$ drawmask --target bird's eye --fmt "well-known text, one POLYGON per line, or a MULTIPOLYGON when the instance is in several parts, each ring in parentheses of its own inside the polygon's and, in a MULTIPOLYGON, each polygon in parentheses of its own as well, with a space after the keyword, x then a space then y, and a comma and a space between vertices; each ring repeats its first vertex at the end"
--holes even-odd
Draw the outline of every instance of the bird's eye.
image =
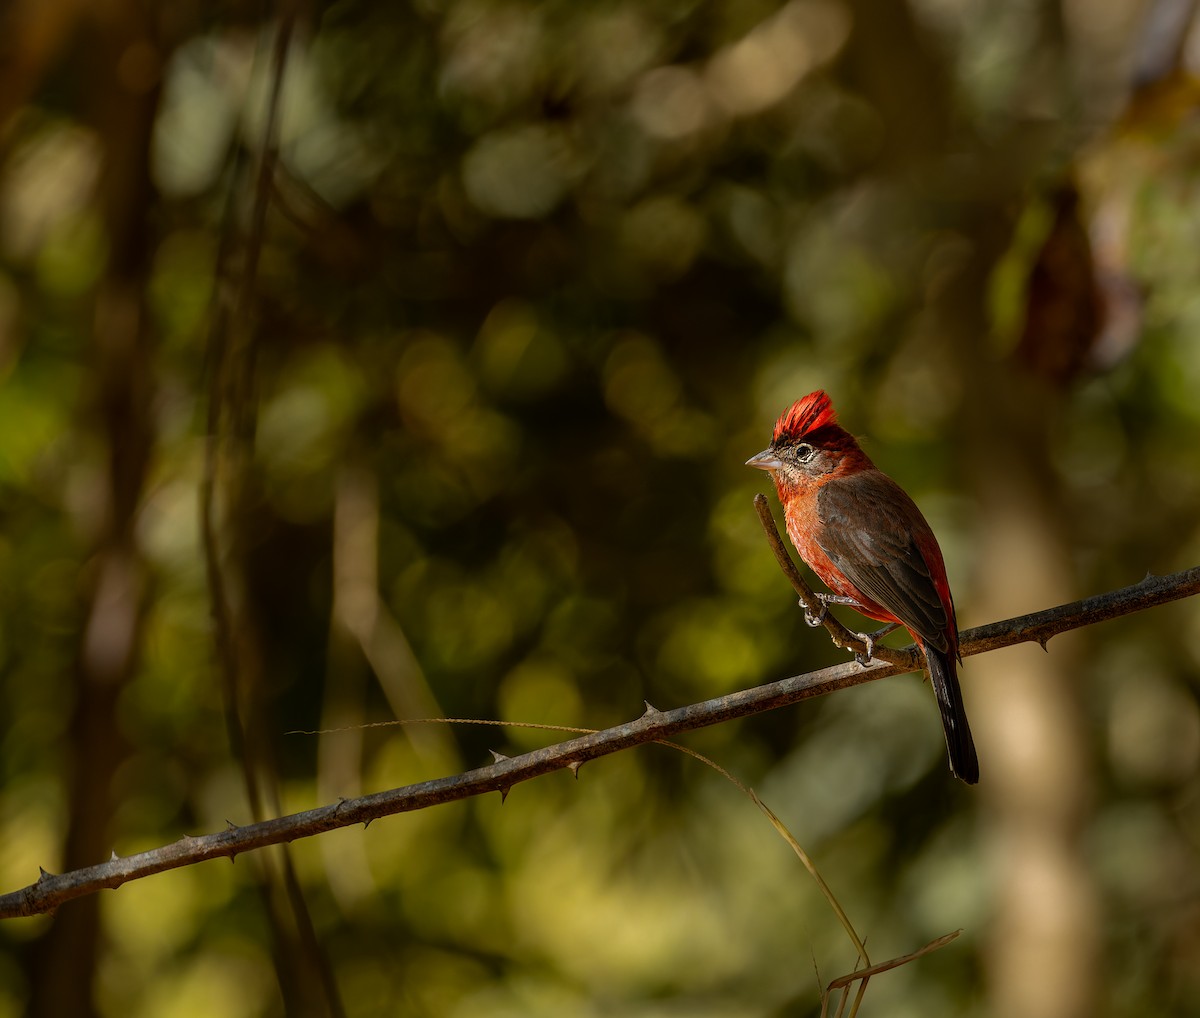
POLYGON ((808 462, 814 455, 816 451, 814 447, 806 443, 802 443, 796 446, 795 451, 797 459, 801 462, 808 462))

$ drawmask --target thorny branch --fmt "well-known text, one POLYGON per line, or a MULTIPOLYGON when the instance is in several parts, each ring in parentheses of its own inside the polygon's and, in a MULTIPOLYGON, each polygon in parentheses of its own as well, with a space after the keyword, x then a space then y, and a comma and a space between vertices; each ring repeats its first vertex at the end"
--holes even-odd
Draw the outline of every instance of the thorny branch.
MULTIPOLYGON (((649 706, 637 720, 510 758, 497 754, 496 763, 470 771, 347 800, 299 813, 240 826, 230 823, 227 830, 199 837, 187 836, 166 846, 100 864, 59 875, 43 872, 34 884, 0 896, 0 919, 50 912, 64 902, 152 874, 216 858, 233 858, 244 852, 398 814, 495 791, 506 793, 513 785, 565 767, 576 772, 582 763, 635 746, 668 739, 681 733, 784 707, 833 691, 915 669, 915 659, 905 650, 889 652, 898 660, 882 660, 884 648, 876 648, 875 659, 864 667, 852 661, 667 711, 649 706)), ((1165 577, 1148 576, 1139 583, 1114 591, 960 633, 962 655, 967 656, 1028 642, 1045 645, 1055 635, 1200 594, 1200 566, 1165 577)), ((784 552, 790 567, 784 569, 799 591, 803 583, 784 552)), ((768 512, 764 524, 778 546, 783 547, 768 512)), ((851 649, 858 649, 853 633, 838 634, 851 649)))

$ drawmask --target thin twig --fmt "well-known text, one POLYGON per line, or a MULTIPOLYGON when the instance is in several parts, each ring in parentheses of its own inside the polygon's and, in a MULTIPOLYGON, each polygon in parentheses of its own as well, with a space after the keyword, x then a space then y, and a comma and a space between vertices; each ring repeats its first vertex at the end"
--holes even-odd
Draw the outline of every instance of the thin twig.
POLYGON ((777 816, 761 799, 754 791, 731 778, 752 800, 768 819, 779 834, 789 845, 808 871, 853 944, 861 960, 870 961, 864 944, 854 928, 842 905, 817 869, 812 859, 777 816))
POLYGON ((204 463, 200 489, 201 535, 222 685, 226 726, 233 756, 240 766, 253 815, 263 815, 261 785, 248 750, 250 744, 242 717, 243 681, 236 648, 236 623, 231 605, 230 580, 222 560, 216 515, 218 476, 222 454, 231 446, 244 462, 249 400, 255 350, 252 319, 274 169, 278 155, 278 135, 282 112, 282 92, 296 14, 288 9, 279 24, 271 59, 270 87, 247 232, 236 289, 227 281, 228 261, 233 251, 233 216, 227 222, 228 235, 222 238, 208 355, 210 378, 204 463))
POLYGON ((852 972, 831 981, 826 989, 827 993, 847 987, 857 980, 865 981, 872 976, 894 969, 941 948, 955 940, 963 931, 957 930, 933 940, 915 952, 852 972))
MULTIPOLYGON (((44 913, 69 900, 142 877, 214 858, 232 858, 243 852, 397 814, 494 791, 508 791, 514 784, 636 746, 663 740, 693 730, 787 706, 827 693, 904 672, 906 667, 878 660, 864 667, 852 661, 668 711, 651 708, 634 721, 497 762, 478 769, 344 801, 295 814, 241 826, 231 824, 227 830, 201 837, 186 837, 170 845, 60 875, 44 874, 32 885, 0 896, 0 918, 44 913)), ((1029 641, 1045 646, 1052 636, 1195 595, 1200 592, 1200 566, 1165 577, 1148 576, 1137 585, 961 633, 961 653, 971 655, 1029 641)))

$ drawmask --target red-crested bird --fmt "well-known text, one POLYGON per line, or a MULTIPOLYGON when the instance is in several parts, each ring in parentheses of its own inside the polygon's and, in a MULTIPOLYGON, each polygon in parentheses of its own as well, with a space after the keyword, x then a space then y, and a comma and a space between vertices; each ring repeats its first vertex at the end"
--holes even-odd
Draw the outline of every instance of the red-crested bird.
MULTIPOLYGON (((952 773, 970 785, 979 781, 978 759, 965 712, 957 671, 960 659, 955 609, 940 548, 931 528, 910 496, 894 481, 876 467, 854 438, 839 425, 830 399, 824 391, 814 392, 793 403, 777 420, 770 446, 746 464, 770 472, 784 510, 787 533, 802 559, 834 593, 818 595, 825 604, 847 604, 865 616, 890 624, 880 634, 902 624, 923 652, 941 716, 952 773)), ((815 626, 825 617, 807 618, 815 626)))

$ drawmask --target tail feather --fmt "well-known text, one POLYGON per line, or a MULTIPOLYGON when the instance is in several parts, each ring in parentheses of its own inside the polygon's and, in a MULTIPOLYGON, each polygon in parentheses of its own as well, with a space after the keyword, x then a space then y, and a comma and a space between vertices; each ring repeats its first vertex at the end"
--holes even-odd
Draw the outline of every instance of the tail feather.
POLYGON ((940 712, 947 745, 950 768, 953 774, 968 784, 976 784, 979 779, 979 766, 976 750, 965 712, 955 661, 952 655, 926 645, 926 657, 931 681, 940 712))

